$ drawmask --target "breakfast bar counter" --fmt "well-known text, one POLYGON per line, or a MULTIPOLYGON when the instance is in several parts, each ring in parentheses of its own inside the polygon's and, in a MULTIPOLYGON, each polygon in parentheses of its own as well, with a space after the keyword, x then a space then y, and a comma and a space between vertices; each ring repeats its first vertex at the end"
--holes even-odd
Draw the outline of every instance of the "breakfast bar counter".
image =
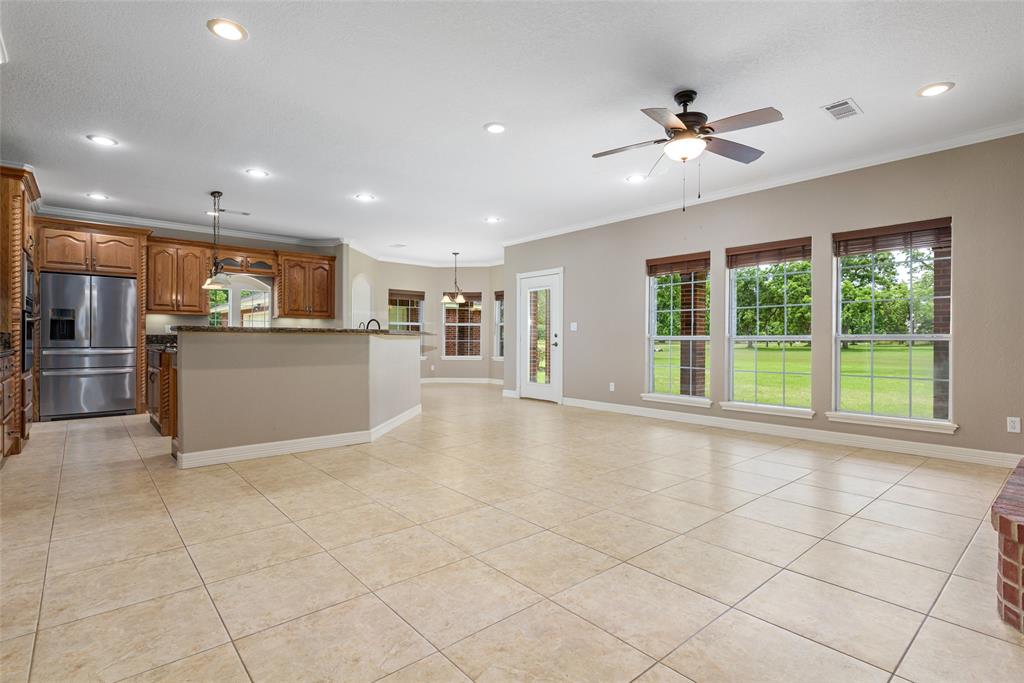
POLYGON ((420 378, 419 335, 413 333, 337 328, 258 328, 178 326, 177 389, 177 431, 172 448, 180 469, 369 442, 420 413, 420 378))

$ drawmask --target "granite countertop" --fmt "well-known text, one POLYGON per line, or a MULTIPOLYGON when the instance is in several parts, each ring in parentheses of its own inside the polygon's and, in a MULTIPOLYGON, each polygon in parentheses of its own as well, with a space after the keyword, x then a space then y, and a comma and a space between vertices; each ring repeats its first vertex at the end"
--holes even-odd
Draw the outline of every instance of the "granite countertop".
POLYGON ((319 327, 315 328, 281 327, 230 327, 192 326, 173 326, 171 330, 175 332, 236 333, 293 333, 340 334, 393 336, 407 336, 420 337, 419 333, 413 332, 370 329, 334 328, 319 327))

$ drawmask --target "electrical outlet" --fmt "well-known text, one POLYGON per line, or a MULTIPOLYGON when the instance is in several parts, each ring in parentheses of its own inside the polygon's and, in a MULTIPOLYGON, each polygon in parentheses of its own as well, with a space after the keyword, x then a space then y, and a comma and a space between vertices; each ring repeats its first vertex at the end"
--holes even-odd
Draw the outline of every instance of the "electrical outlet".
POLYGON ((1007 428, 1007 432, 1012 433, 1021 433, 1021 417, 1006 417, 1007 428))
POLYGON ((579 329, 578 328, 577 322, 571 322, 570 325, 570 331, 575 332, 579 329))
POLYGON ((435 365, 431 364, 430 369, 431 372, 434 372, 435 370, 435 365))
POLYGON ((614 392, 615 390, 615 384, 614 382, 610 382, 609 385, 609 390, 610 392, 614 392))

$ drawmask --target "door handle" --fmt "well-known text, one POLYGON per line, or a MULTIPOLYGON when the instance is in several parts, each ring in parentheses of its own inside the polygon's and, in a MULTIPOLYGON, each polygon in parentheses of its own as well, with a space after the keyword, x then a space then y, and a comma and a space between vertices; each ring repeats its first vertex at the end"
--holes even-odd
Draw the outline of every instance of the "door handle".
POLYGON ((558 342, 553 342, 552 345, 553 347, 557 347, 558 346, 558 342))
POLYGON ((119 374, 127 374, 135 372, 135 368, 99 368, 95 369, 78 369, 56 370, 41 370, 42 376, 89 376, 119 374))

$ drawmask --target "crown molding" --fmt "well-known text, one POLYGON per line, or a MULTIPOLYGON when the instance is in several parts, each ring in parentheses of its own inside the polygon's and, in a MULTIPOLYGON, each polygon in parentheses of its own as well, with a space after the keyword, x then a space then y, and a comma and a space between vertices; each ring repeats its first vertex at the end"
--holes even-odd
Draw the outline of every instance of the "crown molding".
MULTIPOLYGON (((1004 125, 974 131, 938 142, 887 153, 863 157, 855 160, 821 167, 768 181, 739 186, 712 193, 705 193, 701 199, 686 201, 688 207, 843 173, 970 145, 1024 133, 1024 118, 1004 125)), ((502 243, 504 248, 556 236, 683 208, 679 201, 673 201, 626 212, 608 215, 594 220, 553 229, 502 243)))
MULTIPOLYGON (((211 227, 191 224, 75 209, 40 204, 35 212, 38 216, 100 223, 124 227, 128 227, 173 230, 199 233, 210 236, 211 227)), ((299 237, 270 233, 264 233, 226 228, 221 228, 220 233, 224 236, 266 241, 278 243, 311 247, 333 247, 342 244, 344 240, 337 238, 320 239, 299 237)))
MULTIPOLYGON (((445 260, 405 259, 382 255, 376 250, 368 249, 350 241, 346 241, 349 247, 376 261, 381 262, 432 268, 452 268, 452 262, 445 260)), ((476 261, 460 262, 459 268, 486 268, 504 265, 503 258, 492 261, 476 261)))

